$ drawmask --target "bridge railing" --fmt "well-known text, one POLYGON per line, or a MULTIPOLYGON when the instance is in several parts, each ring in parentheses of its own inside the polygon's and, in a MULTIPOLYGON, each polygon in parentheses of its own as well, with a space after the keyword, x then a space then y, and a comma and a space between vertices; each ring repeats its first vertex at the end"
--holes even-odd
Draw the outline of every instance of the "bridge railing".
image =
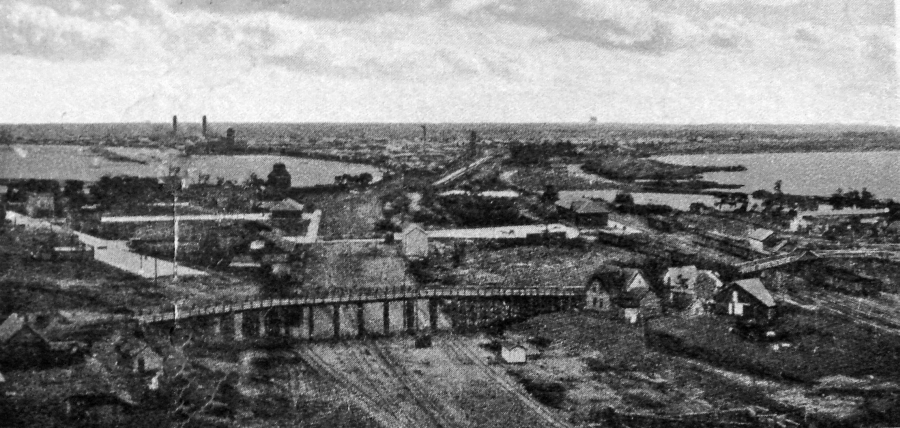
POLYGON ((310 290, 303 295, 290 298, 272 299, 248 299, 240 301, 199 307, 193 306, 176 308, 175 305, 139 311, 135 317, 143 322, 158 322, 199 316, 277 307, 356 302, 360 303, 367 302, 424 298, 485 297, 514 296, 551 296, 558 297, 577 296, 584 293, 584 287, 579 286, 567 287, 483 287, 469 286, 466 287, 417 289, 408 287, 398 287, 352 290, 341 289, 337 290, 310 290))

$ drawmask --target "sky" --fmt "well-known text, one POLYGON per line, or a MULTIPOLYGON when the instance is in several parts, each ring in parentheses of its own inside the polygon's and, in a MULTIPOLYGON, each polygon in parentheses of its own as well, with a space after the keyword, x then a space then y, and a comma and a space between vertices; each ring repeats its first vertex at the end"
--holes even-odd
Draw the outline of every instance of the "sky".
POLYGON ((3 0, 0 4, 0 123, 167 122, 177 113, 180 121, 196 122, 205 114, 213 121, 244 122, 585 122, 593 115, 601 122, 687 124, 720 123, 853 123, 900 125, 900 91, 897 56, 896 6, 892 0, 344 0, 3 0))

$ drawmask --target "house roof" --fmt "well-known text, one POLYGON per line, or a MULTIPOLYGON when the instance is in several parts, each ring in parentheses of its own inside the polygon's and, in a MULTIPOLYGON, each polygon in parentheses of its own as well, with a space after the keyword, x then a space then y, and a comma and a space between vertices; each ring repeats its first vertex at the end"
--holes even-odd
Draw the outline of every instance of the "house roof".
POLYGON ((759 278, 752 278, 750 279, 740 280, 733 282, 734 285, 743 289, 767 307, 774 307, 776 304, 772 295, 765 287, 759 278))
POLYGON ((25 318, 13 312, 0 326, 0 343, 4 343, 8 340, 25 326, 25 318))
POLYGON ((411 223, 405 227, 401 233, 402 235, 406 235, 416 230, 418 230, 424 233, 425 233, 425 231, 423 227, 419 224, 415 223, 411 223))
POLYGON ((285 198, 285 199, 273 205, 270 209, 270 211, 302 211, 305 206, 290 198, 285 198))
POLYGON ((775 233, 771 230, 762 228, 758 228, 750 232, 748 235, 749 238, 755 240, 760 241, 764 241, 770 237, 775 233))
POLYGON ((572 202, 571 209, 575 212, 579 214, 593 214, 608 213, 609 211, 599 202, 595 200, 582 200, 572 202))
POLYGON ((643 277, 643 273, 639 269, 627 268, 623 268, 615 266, 602 266, 595 271, 591 280, 599 280, 603 289, 610 294, 611 297, 624 300, 639 300, 644 297, 649 290, 646 286, 637 287, 632 286, 639 277, 643 277))

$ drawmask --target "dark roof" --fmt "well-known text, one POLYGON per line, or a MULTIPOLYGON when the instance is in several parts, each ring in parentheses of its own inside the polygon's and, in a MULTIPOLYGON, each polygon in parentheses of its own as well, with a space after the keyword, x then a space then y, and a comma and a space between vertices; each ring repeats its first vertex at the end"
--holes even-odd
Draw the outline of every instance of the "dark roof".
POLYGON ((601 214, 609 212, 601 203, 595 200, 585 200, 581 201, 576 201, 571 203, 571 208, 575 213, 582 214, 601 214))
POLYGON ((775 307, 776 304, 772 295, 765 287, 759 278, 750 278, 752 279, 739 280, 731 283, 744 290, 767 307, 775 307))
POLYGON ((615 266, 604 265, 597 269, 592 276, 591 280, 598 280, 605 291, 609 293, 612 298, 626 300, 639 300, 645 296, 649 290, 645 287, 629 290, 626 288, 639 276, 643 276, 643 274, 639 269, 627 268, 623 268, 615 266))

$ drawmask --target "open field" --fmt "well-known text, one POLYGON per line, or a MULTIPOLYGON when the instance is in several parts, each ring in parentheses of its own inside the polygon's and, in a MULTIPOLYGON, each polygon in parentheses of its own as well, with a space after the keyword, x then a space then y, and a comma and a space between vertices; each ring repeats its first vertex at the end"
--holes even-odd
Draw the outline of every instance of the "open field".
POLYGON ((339 243, 341 244, 315 245, 308 249, 303 276, 304 280, 303 287, 307 289, 318 289, 323 288, 334 289, 388 288, 392 287, 413 286, 416 282, 406 274, 406 262, 399 254, 399 244, 367 243, 339 243))
MULTIPOLYGON (((710 412, 758 406, 776 413, 784 414, 796 421, 824 423, 828 426, 856 426, 861 421, 877 422, 883 413, 869 411, 860 395, 827 392, 814 385, 807 385, 748 374, 737 368, 704 356, 688 357, 663 351, 639 326, 632 326, 591 313, 564 312, 539 316, 512 327, 506 333, 507 337, 530 338, 541 345, 541 356, 525 365, 511 368, 511 374, 528 382, 546 385, 560 385, 564 393, 558 397, 558 408, 565 410, 572 422, 599 422, 604 409, 613 408, 616 412, 673 417, 700 412, 710 412)), ((877 385, 886 379, 863 380, 847 377, 847 382, 855 382, 859 385, 877 385)), ((741 342, 746 348, 757 345, 720 335, 718 339, 730 343, 741 342)), ((883 369, 892 370, 891 363, 883 361, 883 369)), ((810 355, 809 364, 815 364, 816 355, 810 355)), ((845 365, 852 365, 854 360, 849 358, 845 365)), ((754 351, 754 355, 763 355, 761 351, 754 351)))

